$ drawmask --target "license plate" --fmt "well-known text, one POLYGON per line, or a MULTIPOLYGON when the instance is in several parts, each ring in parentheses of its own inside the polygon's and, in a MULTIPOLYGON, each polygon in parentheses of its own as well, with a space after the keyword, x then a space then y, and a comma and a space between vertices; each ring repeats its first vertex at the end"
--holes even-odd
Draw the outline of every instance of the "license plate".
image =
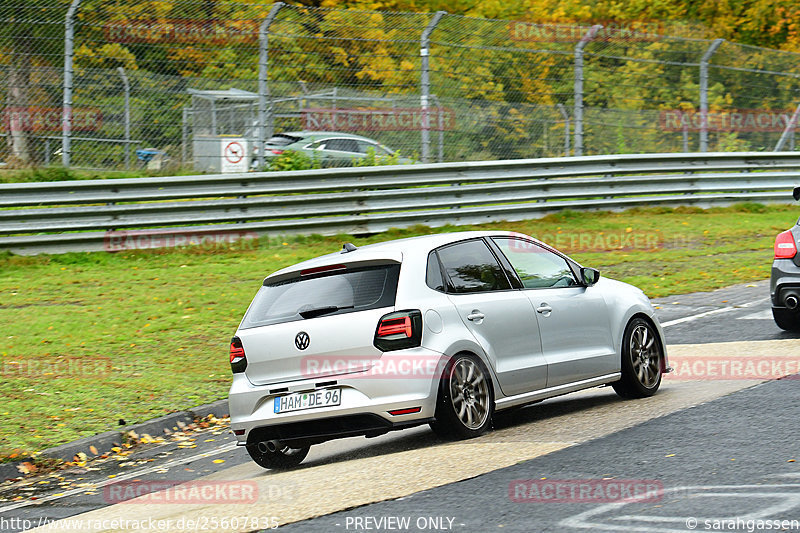
POLYGON ((324 389, 311 392, 292 394, 274 398, 274 413, 281 413, 340 405, 341 401, 341 389, 324 389))

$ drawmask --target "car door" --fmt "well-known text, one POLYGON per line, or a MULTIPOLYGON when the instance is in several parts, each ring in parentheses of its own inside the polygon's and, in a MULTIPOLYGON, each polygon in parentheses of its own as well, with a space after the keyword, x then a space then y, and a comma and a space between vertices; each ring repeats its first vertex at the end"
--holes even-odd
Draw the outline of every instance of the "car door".
POLYGON ((448 298, 455 307, 462 321, 483 349, 495 371, 502 391, 505 395, 514 395, 544 388, 547 381, 547 363, 543 357, 537 322, 530 300, 519 290, 512 288, 506 272, 499 263, 497 258, 483 239, 472 239, 443 247, 436 250, 447 287, 448 298))
POLYGON ((508 260, 522 283, 522 291, 529 300, 536 312, 544 356, 548 362, 548 388, 608 374, 618 371, 618 357, 614 348, 606 303, 598 288, 584 286, 577 281, 575 274, 565 258, 532 241, 514 237, 494 237, 493 241, 508 260))

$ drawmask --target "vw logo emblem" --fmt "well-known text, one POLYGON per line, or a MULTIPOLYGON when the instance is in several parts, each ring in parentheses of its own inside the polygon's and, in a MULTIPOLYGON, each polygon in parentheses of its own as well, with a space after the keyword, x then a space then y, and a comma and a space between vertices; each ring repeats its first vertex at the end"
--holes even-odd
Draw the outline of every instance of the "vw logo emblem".
POLYGON ((302 331, 296 335, 295 340, 295 345, 299 350, 303 350, 307 349, 310 343, 310 337, 306 332, 302 331))

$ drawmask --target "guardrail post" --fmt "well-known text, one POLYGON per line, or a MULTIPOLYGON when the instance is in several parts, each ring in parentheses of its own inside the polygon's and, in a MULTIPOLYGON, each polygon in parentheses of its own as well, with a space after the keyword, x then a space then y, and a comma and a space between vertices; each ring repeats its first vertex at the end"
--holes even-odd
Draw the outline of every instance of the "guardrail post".
POLYGON ((583 155, 583 82, 584 50, 587 44, 595 37, 597 33, 604 26, 600 25, 593 25, 586 33, 576 45, 574 51, 574 114, 574 155, 579 156, 583 155))
MULTIPOLYGON (((774 149, 775 152, 782 151, 786 142, 789 138, 791 134, 793 140, 793 135, 797 125, 798 119, 800 116, 800 103, 796 109, 792 116, 788 122, 781 136, 774 149)), ((793 150, 793 142, 791 147, 793 150)))
POLYGON ((429 40, 431 34, 441 19, 448 12, 442 11, 438 11, 434 15, 430 22, 422 33, 420 43, 421 71, 421 96, 420 96, 422 120, 421 121, 421 158, 423 163, 430 163, 430 130, 429 103, 430 91, 429 68, 429 40))
POLYGON ((127 171, 130 167, 130 128, 131 124, 130 105, 130 85, 124 68, 120 66, 117 70, 122 80, 124 89, 124 129, 125 149, 125 168, 127 171))
POLYGON ((708 152, 708 65, 711 58, 725 39, 720 38, 713 41, 701 58, 699 67, 700 71, 700 112, 701 116, 700 137, 700 152, 708 152))
POLYGON ((257 149, 259 170, 263 169, 265 162, 264 146, 268 135, 270 136, 274 133, 273 128, 273 120, 272 103, 270 97, 269 114, 269 124, 267 124, 267 98, 269 97, 268 76, 268 44, 269 28, 276 17, 279 11, 285 4, 282 1, 273 4, 269 13, 265 20, 260 24, 259 31, 259 66, 258 81, 259 85, 258 96, 258 145, 257 149))
POLYGON ((71 135, 72 113, 73 71, 74 39, 74 19, 81 2, 81 0, 73 0, 67 12, 65 19, 64 60, 63 87, 62 126, 62 163, 64 167, 69 167, 71 162, 71 135))

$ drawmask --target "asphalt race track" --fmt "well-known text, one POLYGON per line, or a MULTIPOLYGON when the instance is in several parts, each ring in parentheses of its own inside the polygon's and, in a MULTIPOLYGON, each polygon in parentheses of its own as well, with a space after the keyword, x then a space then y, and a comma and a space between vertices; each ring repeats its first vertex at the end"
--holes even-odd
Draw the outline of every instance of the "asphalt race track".
POLYGON ((497 417, 493 433, 467 442, 450 443, 439 440, 425 426, 372 439, 354 438, 314 446, 307 460, 296 471, 279 473, 259 469, 222 426, 196 431, 187 442, 169 441, 142 446, 124 461, 94 460, 83 467, 0 486, 0 531, 239 531, 278 530, 296 532, 379 531, 757 531, 761 530, 800 531, 800 468, 797 463, 800 407, 800 384, 793 376, 800 371, 800 335, 782 332, 771 319, 767 281, 653 301, 666 332, 672 373, 665 377, 660 393, 645 400, 623 401, 609 388, 599 388, 550 400, 497 417), (126 502, 119 487, 136 487, 143 496, 126 502), (196 491, 182 492, 170 488, 187 481, 196 491))

